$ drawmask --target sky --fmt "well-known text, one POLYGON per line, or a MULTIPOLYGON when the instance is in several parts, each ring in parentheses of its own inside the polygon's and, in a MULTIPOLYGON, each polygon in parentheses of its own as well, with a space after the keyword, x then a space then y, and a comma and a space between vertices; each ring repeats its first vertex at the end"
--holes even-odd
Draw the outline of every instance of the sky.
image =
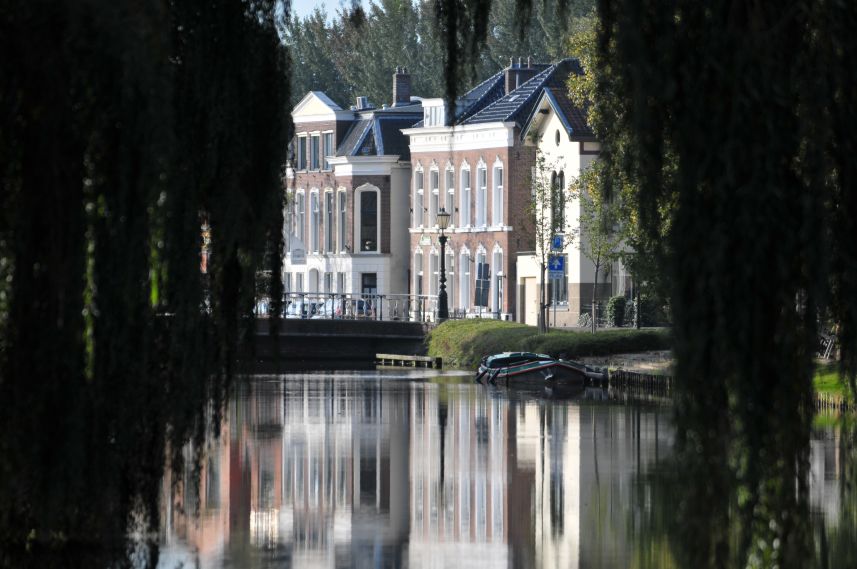
MULTIPOLYGON (((350 5, 352 0, 327 0, 323 2, 319 0, 291 0, 292 12, 300 18, 306 17, 316 6, 325 5, 329 17, 333 16, 341 5, 345 2, 350 5)), ((369 4, 369 0, 361 0, 364 9, 368 9, 369 4)))

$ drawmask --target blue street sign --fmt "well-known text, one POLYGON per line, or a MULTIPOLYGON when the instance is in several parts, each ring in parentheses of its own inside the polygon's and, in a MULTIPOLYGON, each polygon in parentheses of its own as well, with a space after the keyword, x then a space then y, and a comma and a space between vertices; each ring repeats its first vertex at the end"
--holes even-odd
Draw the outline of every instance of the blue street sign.
POLYGON ((562 278, 565 272, 564 269, 564 265, 565 257, 561 255, 549 255, 548 265, 549 279, 555 279, 562 278))
POLYGON ((553 235, 551 243, 551 249, 555 251, 562 250, 563 246, 563 235, 553 235))

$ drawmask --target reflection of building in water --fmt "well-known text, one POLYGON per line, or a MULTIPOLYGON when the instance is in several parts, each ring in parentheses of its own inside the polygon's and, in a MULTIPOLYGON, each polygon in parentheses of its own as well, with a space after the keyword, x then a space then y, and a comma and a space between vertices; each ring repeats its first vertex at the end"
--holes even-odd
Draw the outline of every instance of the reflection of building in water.
POLYGON ((636 473, 644 472, 663 457, 669 447, 663 423, 658 411, 629 407, 582 404, 565 405, 531 401, 519 404, 516 410, 516 453, 518 469, 533 471, 533 538, 535 544, 532 565, 545 568, 624 567, 631 563, 628 539, 629 522, 634 516, 635 498, 633 481, 636 473))
POLYGON ((326 566, 343 565, 352 555, 368 563, 382 551, 385 558, 394 558, 407 533, 407 419, 404 406, 396 404, 396 397, 381 391, 378 381, 340 382, 307 376, 297 384, 292 380, 284 411, 286 424, 281 440, 284 471, 289 474, 281 481, 283 498, 279 516, 281 545, 291 546, 293 564, 300 566, 326 566))
MULTIPOLYGON (((408 426, 406 393, 381 392, 378 380, 334 382, 332 376, 292 376, 285 382, 256 381, 240 384, 221 436, 202 463, 198 503, 190 483, 175 484, 165 480, 165 492, 172 487, 172 499, 164 513, 166 540, 163 567, 172 567, 177 562, 203 567, 212 566, 215 559, 229 559, 237 566, 261 565, 267 551, 297 567, 322 567, 374 565, 373 559, 382 558, 395 566, 408 529, 408 426)), ((189 468, 183 479, 194 479, 189 468)))
POLYGON ((509 461, 507 449, 509 401, 475 396, 469 386, 439 386, 431 383, 413 387, 411 394, 410 462, 411 470, 409 567, 460 567, 477 566, 504 567, 508 565, 508 541, 507 472, 509 461))
POLYGON ((837 428, 830 430, 822 430, 814 431, 810 443, 810 478, 809 482, 810 500, 810 506, 823 515, 828 526, 836 527, 841 517, 842 482, 845 478, 842 456, 841 431, 837 428))

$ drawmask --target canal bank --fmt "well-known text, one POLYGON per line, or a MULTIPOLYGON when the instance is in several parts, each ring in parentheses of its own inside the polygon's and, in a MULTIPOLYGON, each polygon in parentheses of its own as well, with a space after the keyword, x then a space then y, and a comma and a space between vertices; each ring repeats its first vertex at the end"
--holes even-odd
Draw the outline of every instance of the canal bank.
POLYGON ((668 350, 670 346, 669 329, 609 329, 596 332, 560 330, 551 331, 546 334, 539 334, 537 328, 521 324, 485 319, 448 321, 432 329, 427 336, 428 355, 442 358, 445 366, 474 370, 484 355, 510 351, 530 351, 568 359, 582 359, 588 356, 600 356, 657 350, 668 350))

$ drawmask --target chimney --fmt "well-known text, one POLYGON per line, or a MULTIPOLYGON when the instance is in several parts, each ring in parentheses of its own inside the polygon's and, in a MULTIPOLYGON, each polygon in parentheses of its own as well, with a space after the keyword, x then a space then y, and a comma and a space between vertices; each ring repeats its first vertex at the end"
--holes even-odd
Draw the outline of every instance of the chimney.
POLYGON ((400 104, 406 104, 410 102, 411 92, 411 78, 406 68, 402 67, 401 68, 397 67, 395 72, 393 75, 393 106, 396 106, 400 104))
POLYGON ((523 58, 519 57, 516 63, 513 58, 510 58, 510 65, 505 71, 505 93, 507 95, 525 83, 537 74, 537 70, 533 66, 532 57, 527 57, 526 67, 524 67, 523 58))
POLYGON ((358 96, 356 99, 356 110, 363 110, 367 108, 368 106, 368 101, 366 96, 358 96))

